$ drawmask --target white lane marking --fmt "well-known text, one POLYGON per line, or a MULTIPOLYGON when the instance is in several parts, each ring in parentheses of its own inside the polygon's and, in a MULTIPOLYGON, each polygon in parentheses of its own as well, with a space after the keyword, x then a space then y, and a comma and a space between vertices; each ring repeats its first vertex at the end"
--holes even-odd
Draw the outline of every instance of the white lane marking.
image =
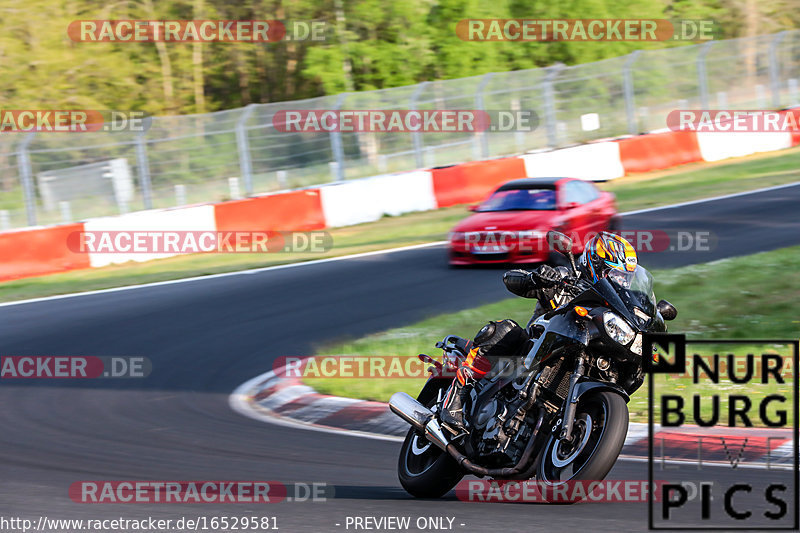
POLYGON ((388 249, 378 250, 330 258, 251 269, 171 280, 88 291, 72 293, 8 302, 0 303, 0 307, 5 307, 61 299, 139 289, 182 283, 207 280, 232 276, 244 275, 325 263, 369 257, 379 255, 437 246, 447 244, 446 240, 388 249))
POLYGON ((647 438, 649 432, 648 428, 648 424, 642 423, 629 422, 628 430, 624 444, 626 446, 633 444, 643 439, 647 438))
MULTIPOLYGON (((153 287, 181 283, 206 280, 225 277, 251 274, 275 270, 308 266, 330 262, 347 260, 443 245, 449 241, 437 241, 428 243, 374 251, 323 259, 266 267, 186 278, 104 289, 74 293, 63 294, 24 300, 0 303, 0 307, 5 307, 61 299, 153 287)), ((800 181, 788 184, 781 185, 692 201, 631 211, 618 214, 622 217, 639 214, 722 200, 797 186, 800 186, 800 181)))

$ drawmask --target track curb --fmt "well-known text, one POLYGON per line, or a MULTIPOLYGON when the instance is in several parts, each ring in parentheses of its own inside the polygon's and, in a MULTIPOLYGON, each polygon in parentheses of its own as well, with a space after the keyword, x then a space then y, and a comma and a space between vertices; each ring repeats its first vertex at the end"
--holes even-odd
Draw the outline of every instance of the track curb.
MULTIPOLYGON (((228 399, 231 408, 245 416, 269 423, 331 433, 367 438, 400 442, 408 431, 409 425, 392 413, 386 403, 321 394, 297 377, 283 377, 287 370, 283 367, 260 375, 239 386, 228 399)), ((685 426, 672 430, 654 424, 653 447, 653 462, 658 463, 686 463, 745 468, 770 468, 793 469, 795 453, 793 431, 788 429, 746 428, 702 428, 695 426, 685 426)), ((626 439, 620 458, 638 461, 647 461, 649 455, 648 424, 630 422, 626 439)))

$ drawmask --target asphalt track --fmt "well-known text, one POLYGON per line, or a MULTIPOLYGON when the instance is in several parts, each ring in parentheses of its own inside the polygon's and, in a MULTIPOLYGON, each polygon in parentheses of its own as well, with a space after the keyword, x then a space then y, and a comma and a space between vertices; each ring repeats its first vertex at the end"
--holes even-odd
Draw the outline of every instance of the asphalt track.
MULTIPOLYGON (((453 516, 455 530, 485 531, 503 528, 557 531, 587 527, 594 531, 637 531, 646 529, 647 506, 643 504, 585 504, 570 506, 466 503, 451 496, 443 501, 420 501, 409 498, 398 485, 395 468, 399 444, 262 424, 230 411, 227 395, 243 381, 270 369, 275 356, 306 354, 320 344, 396 326, 435 314, 506 298, 498 269, 447 269, 441 248, 433 247, 296 267, 0 307, 0 336, 3 355, 145 355, 153 361, 153 372, 148 379, 78 381, 36 380, 0 381, 0 517, 127 518, 233 515, 276 516, 282 531, 345 531, 346 516, 453 516), (333 486, 336 496, 325 502, 286 502, 273 505, 90 505, 73 503, 66 492, 71 483, 82 480, 124 480, 274 480, 284 482, 324 482, 333 486)), ((676 266, 800 244, 800 184, 775 190, 626 216, 625 229, 710 231, 715 238, 711 252, 665 252, 641 255, 641 262, 648 267, 676 266)), ((759 470, 685 469, 677 474, 727 482, 764 480, 759 470)), ((646 479, 646 464, 620 461, 610 475, 616 479, 646 479)))

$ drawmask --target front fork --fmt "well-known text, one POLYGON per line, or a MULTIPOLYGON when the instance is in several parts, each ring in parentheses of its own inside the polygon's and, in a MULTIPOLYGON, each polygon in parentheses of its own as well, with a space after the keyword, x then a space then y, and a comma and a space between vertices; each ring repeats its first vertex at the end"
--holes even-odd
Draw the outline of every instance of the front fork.
POLYGON ((575 370, 570 377, 570 381, 569 388, 565 402, 565 406, 561 432, 560 431, 559 439, 570 441, 572 438, 573 425, 578 402, 578 398, 575 393, 575 389, 579 379, 583 376, 585 371, 584 366, 583 355, 578 356, 575 370))

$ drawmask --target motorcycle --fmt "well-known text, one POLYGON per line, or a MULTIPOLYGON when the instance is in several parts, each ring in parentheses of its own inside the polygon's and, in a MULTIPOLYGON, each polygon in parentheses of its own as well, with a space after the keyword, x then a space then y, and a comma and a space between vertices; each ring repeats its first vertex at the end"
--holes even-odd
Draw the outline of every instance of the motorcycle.
POLYGON ((546 235, 551 249, 566 256, 572 269, 560 267, 563 277, 561 282, 572 298, 565 304, 530 320, 526 328, 529 338, 517 356, 495 362, 490 372, 476 384, 464 409, 467 432, 456 436, 442 428, 440 413, 455 370, 466 358, 472 341, 450 334, 435 346, 444 350, 442 363, 422 353, 419 358, 429 364, 429 378, 416 399, 403 392, 394 393, 389 403, 392 411, 411 425, 400 451, 398 473, 401 484, 413 497, 436 498, 448 493, 465 474, 501 479, 529 480, 535 477, 538 483, 555 486, 576 481, 604 479, 616 461, 624 443, 628 426, 628 400, 644 381, 642 342, 644 332, 666 332, 665 322, 678 316, 676 308, 664 299, 656 303, 652 275, 638 264, 632 272, 613 271, 593 284, 581 278, 575 262, 572 239, 553 230, 546 235))

